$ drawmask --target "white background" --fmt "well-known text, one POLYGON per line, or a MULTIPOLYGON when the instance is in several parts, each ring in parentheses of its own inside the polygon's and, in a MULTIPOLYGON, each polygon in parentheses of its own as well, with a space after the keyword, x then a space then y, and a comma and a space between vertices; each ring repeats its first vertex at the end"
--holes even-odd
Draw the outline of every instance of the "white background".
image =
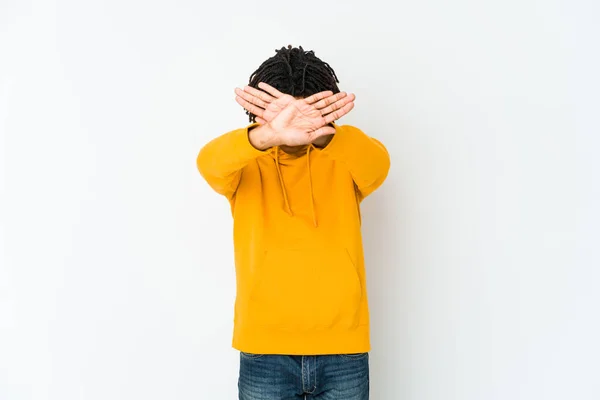
POLYGON ((591 400, 600 398, 600 240, 599 5, 594 1, 476 0, 391 2, 249 1, 0 1, 1 226, 0 309, 0 400, 237 399, 238 353, 230 347, 235 289, 230 211, 226 200, 211 191, 195 169, 197 150, 211 138, 247 123, 246 115, 234 100, 233 87, 244 85, 260 63, 288 44, 312 49, 338 72, 341 88, 357 94, 355 110, 339 122, 357 126, 387 144, 393 165, 385 185, 363 203, 365 247, 372 321, 371 386, 374 400, 591 400))

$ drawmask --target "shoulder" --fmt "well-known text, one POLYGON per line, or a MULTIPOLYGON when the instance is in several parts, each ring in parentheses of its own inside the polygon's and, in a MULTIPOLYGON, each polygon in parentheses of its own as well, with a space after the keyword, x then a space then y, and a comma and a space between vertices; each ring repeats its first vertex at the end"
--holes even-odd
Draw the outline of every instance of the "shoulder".
POLYGON ((361 129, 353 125, 345 124, 342 125, 334 123, 329 124, 332 126, 337 130, 344 131, 356 131, 364 133, 361 129))

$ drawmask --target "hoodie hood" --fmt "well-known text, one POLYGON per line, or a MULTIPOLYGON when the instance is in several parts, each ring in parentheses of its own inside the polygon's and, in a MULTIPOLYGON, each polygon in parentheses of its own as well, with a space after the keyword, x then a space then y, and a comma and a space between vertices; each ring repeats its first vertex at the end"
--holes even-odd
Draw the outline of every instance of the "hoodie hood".
POLYGON ((281 168, 283 166, 295 168, 303 168, 308 176, 309 188, 309 201, 311 208, 312 217, 314 226, 318 228, 318 221, 315 206, 311 167, 311 152, 317 151, 320 149, 316 148, 312 143, 302 147, 296 153, 292 154, 287 153, 278 146, 272 147, 270 153, 275 162, 283 199, 283 203, 285 207, 285 211, 292 217, 294 214, 291 208, 281 168))

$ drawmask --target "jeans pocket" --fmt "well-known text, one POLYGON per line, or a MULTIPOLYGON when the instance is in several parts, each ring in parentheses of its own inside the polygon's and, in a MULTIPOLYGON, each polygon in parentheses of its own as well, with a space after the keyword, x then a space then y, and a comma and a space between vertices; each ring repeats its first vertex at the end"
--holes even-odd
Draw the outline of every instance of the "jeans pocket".
POLYGON ((347 360, 360 360, 368 357, 369 353, 367 352, 363 352, 361 353, 353 353, 341 354, 337 354, 342 358, 343 358, 347 360))
POLYGON ((261 358, 260 357, 264 356, 264 354, 253 353, 249 353, 241 351, 240 350, 240 355, 243 357, 251 359, 261 358))

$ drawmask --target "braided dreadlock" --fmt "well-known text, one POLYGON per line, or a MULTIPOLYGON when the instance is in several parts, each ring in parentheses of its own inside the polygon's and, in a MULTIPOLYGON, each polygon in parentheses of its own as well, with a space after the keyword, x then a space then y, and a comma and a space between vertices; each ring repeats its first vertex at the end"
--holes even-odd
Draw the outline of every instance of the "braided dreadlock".
MULTIPOLYGON (((287 48, 283 47, 276 51, 276 55, 266 60, 250 77, 249 86, 259 89, 258 82, 265 82, 283 93, 298 97, 306 97, 324 91, 329 90, 336 94, 340 92, 338 85, 339 81, 333 69, 325 62, 316 57, 313 51, 306 51, 300 46, 294 49, 290 44, 287 48)), ((256 115, 246 110, 247 114, 251 123, 255 122, 256 115)))

